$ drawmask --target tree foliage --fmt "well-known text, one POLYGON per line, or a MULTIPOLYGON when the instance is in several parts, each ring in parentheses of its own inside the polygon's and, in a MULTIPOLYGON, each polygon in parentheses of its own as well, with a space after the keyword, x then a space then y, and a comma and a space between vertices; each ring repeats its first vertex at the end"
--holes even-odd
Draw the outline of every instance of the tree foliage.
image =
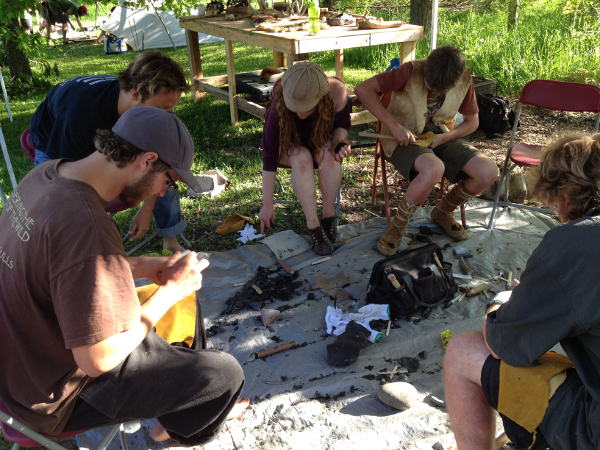
POLYGON ((174 11, 176 17, 179 17, 189 15, 190 8, 196 8, 198 5, 198 0, 165 0, 161 2, 160 0, 131 0, 123 2, 126 6, 133 8, 143 8, 152 11, 155 9, 160 12, 169 11, 174 11))

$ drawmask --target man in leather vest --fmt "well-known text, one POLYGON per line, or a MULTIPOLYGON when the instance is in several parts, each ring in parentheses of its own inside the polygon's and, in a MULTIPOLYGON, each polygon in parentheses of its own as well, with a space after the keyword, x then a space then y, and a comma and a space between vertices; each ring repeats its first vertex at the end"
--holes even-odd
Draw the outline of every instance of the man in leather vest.
POLYGON ((450 182, 457 183, 432 210, 431 218, 444 229, 449 236, 456 240, 468 239, 467 231, 454 220, 454 210, 471 198, 491 185, 497 177, 498 169, 494 162, 461 138, 478 129, 478 109, 470 70, 466 67, 464 55, 457 48, 446 46, 433 50, 427 59, 408 62, 399 67, 375 76, 358 85, 354 91, 361 102, 382 123, 381 134, 392 135, 394 139, 382 139, 382 146, 386 157, 410 183, 406 193, 391 224, 378 241, 377 249, 384 255, 393 255, 410 219, 444 174, 450 182), (428 146, 420 146, 418 136, 430 132, 431 142, 428 146), (392 93, 388 108, 382 104, 380 97, 387 93, 392 93), (457 111, 463 115, 463 121, 454 127, 457 111))

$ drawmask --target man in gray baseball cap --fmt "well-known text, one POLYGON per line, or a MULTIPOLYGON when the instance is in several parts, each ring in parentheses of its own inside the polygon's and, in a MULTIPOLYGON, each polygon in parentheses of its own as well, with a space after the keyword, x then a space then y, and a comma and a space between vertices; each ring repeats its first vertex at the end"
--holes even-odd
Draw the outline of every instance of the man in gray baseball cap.
POLYGON ((162 196, 175 179, 182 180, 195 189, 199 188, 190 171, 194 150, 189 132, 175 115, 157 108, 137 107, 124 113, 112 130, 99 130, 95 139, 96 152, 78 161, 52 160, 35 167, 13 191, 0 216, 0 247, 4 255, 0 267, 0 358, 4 362, 0 376, 0 398, 18 419, 42 433, 57 434, 63 431, 77 431, 137 419, 158 418, 151 435, 157 440, 173 439, 183 446, 201 446, 218 436, 226 420, 239 414, 248 404, 238 399, 244 384, 243 371, 235 359, 227 354, 205 349, 206 340, 200 304, 196 307, 196 329, 191 347, 170 345, 152 329, 171 307, 201 288, 202 272, 209 262, 176 253, 170 257, 148 258, 126 258, 118 225, 104 210, 104 205, 118 196, 132 207, 152 195, 162 196), (134 285, 135 278, 149 278, 159 287, 141 306, 134 285), (37 270, 30 270, 33 260, 37 270))

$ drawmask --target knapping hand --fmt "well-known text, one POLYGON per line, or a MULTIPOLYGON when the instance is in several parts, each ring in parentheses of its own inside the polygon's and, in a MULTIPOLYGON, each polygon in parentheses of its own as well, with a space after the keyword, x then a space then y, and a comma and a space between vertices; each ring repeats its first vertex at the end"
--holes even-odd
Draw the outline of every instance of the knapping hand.
POLYGON ((339 141, 334 148, 334 157, 337 162, 341 162, 343 158, 348 157, 351 153, 351 147, 355 142, 347 139, 342 140, 344 141, 339 141))
POLYGON ((269 230, 272 230, 272 225, 274 225, 275 217, 275 213, 273 205, 267 206, 269 205, 264 205, 261 209, 259 213, 260 224, 260 228, 261 234, 265 234, 264 230, 265 224, 269 230))
POLYGON ((401 125, 399 123, 397 126, 390 130, 392 134, 398 145, 403 146, 407 146, 415 142, 416 138, 413 133, 401 125))
POLYGON ((177 287, 183 299, 201 288, 202 284, 202 277, 201 272, 209 265, 209 261, 205 259, 197 261, 195 252, 192 252, 181 258, 181 252, 177 252, 169 258, 162 273, 160 278, 164 286, 172 285, 177 287))
POLYGON ((428 148, 433 149, 434 149, 440 145, 444 144, 446 141, 444 134, 440 134, 435 134, 431 143, 428 148))

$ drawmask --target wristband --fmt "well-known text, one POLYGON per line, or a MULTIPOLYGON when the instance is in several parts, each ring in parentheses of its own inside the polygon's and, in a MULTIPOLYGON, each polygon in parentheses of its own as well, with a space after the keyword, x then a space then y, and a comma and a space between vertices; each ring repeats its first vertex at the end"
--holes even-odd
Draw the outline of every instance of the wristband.
POLYGON ((336 145, 334 151, 337 155, 341 150, 343 147, 347 145, 346 142, 342 141, 336 145))

